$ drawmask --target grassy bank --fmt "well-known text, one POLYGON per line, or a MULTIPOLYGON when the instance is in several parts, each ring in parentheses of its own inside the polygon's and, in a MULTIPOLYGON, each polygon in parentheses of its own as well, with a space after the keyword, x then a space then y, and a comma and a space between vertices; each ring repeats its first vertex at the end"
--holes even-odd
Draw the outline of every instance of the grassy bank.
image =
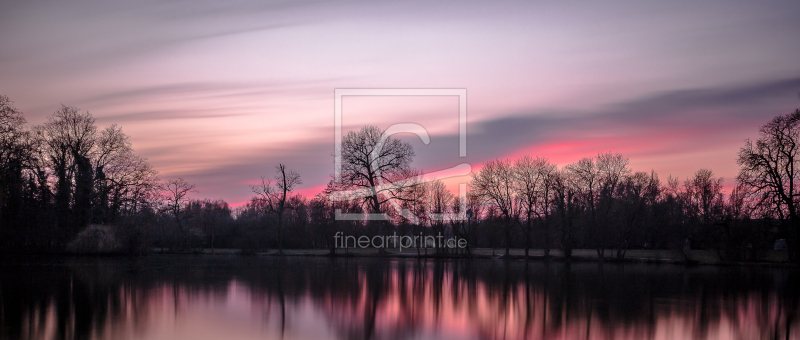
MULTIPOLYGON (((639 250, 628 250, 623 258, 616 258, 616 250, 606 250, 604 254, 605 261, 632 262, 673 263, 682 264, 732 264, 724 259, 724 252, 719 252, 715 250, 639 250)), ((381 254, 379 249, 337 249, 336 256, 371 257, 385 256, 392 257, 452 257, 468 257, 467 253, 451 254, 437 254, 434 249, 406 249, 390 248, 386 249, 385 254, 381 254)), ((746 264, 787 264, 791 262, 787 251, 761 251, 755 260, 735 263, 746 264)), ((471 258, 505 258, 505 248, 476 248, 471 250, 471 258)), ((330 256, 329 249, 283 249, 283 256, 330 256)), ((575 249, 572 253, 571 261, 598 261, 599 257, 597 251, 593 249, 575 249)), ((544 249, 531 249, 528 256, 532 260, 545 260, 544 249)), ((511 249, 509 259, 525 259, 525 249, 511 249)), ((563 251, 554 248, 549 254, 551 260, 566 260, 563 251)), ((214 254, 241 254, 239 250, 233 249, 215 249, 214 254)), ((278 256, 278 250, 273 249, 253 254, 255 255, 266 256, 278 256)), ((196 253, 209 254, 213 252, 209 249, 204 249, 196 253)), ((153 249, 154 254, 161 251, 158 249, 153 249)))

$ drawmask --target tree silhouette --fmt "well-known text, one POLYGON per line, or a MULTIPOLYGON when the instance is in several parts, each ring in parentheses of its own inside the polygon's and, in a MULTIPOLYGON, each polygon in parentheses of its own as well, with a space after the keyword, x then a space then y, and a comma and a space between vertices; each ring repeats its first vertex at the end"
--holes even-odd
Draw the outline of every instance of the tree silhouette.
POLYGON ((511 160, 492 160, 472 175, 466 203, 455 197, 440 180, 424 184, 419 173, 410 167, 414 154, 410 145, 396 138, 384 138, 384 131, 371 125, 349 133, 342 139, 341 176, 312 200, 293 192, 301 182, 299 174, 279 164, 273 176, 252 187, 255 197, 245 206, 230 209, 224 201, 190 201, 188 196, 196 187, 180 178, 159 184, 156 170, 135 153, 122 129, 115 125, 99 129, 91 113, 62 105, 44 124, 27 129, 23 115, 8 98, 0 95, 0 251, 63 251, 92 222, 128 251, 183 246, 191 244, 256 250, 276 240, 279 254, 287 247, 328 248, 335 254, 333 239, 336 231, 349 232, 384 233, 386 227, 397 227, 400 234, 454 233, 468 240, 469 247, 498 247, 504 237, 507 255, 512 247, 525 249, 526 257, 533 246, 560 247, 567 258, 575 248, 595 249, 601 259, 609 248, 621 259, 630 248, 681 249, 687 245, 700 249, 716 249, 723 260, 755 260, 778 239, 787 239, 796 258, 800 228, 798 154, 800 111, 776 117, 760 128, 758 140, 747 140, 738 155, 739 172, 735 188, 727 195, 723 190, 723 181, 709 169, 701 169, 685 181, 671 176, 662 185, 655 171, 632 173, 627 158, 617 153, 601 153, 561 167, 533 155, 511 160), (389 219, 375 224, 369 219, 345 221, 335 219, 337 209, 356 216, 366 213, 381 214, 389 219), (388 208, 396 203, 414 215, 398 214, 388 208), (468 216, 467 222, 453 217, 456 213, 468 216), (162 230, 160 239, 150 230, 162 230))
POLYGON ((494 160, 485 163, 478 173, 473 173, 470 188, 477 196, 482 198, 486 202, 494 206, 500 211, 503 221, 503 226, 506 242, 506 246, 505 255, 508 256, 510 252, 511 232, 512 227, 519 217, 520 209, 517 196, 514 185, 514 170, 511 162, 507 160, 494 160))
POLYGON ((88 111, 80 112, 76 107, 61 106, 37 132, 41 137, 49 163, 56 175, 55 206, 55 211, 57 218, 57 227, 66 233, 66 237, 73 237, 87 222, 85 216, 91 193, 87 185, 92 175, 87 163, 95 141, 96 133, 95 120, 88 111), (73 206, 72 201, 76 200, 73 206))
POLYGON ((750 190, 757 195, 757 205, 766 210, 783 221, 788 221, 790 237, 795 240, 794 251, 795 260, 800 262, 800 242, 796 241, 800 233, 800 216, 798 210, 798 198, 800 194, 800 154, 800 108, 791 113, 775 117, 771 121, 760 128, 758 140, 753 141, 748 139, 739 152, 737 162, 740 166, 740 171, 736 179, 750 190))
MULTIPOLYGON (((549 209, 549 196, 550 192, 548 182, 550 177, 556 171, 556 166, 550 163, 546 158, 532 157, 526 155, 516 160, 513 165, 514 179, 514 189, 520 201, 522 213, 525 213, 525 221, 524 230, 526 243, 525 250, 525 257, 529 257, 529 250, 531 247, 531 239, 534 219, 541 219, 545 225, 549 209)), ((545 252, 548 252, 549 245, 546 241, 545 248, 545 252)))
MULTIPOLYGON (((169 180, 162 184, 160 188, 164 202, 161 211, 169 213, 173 219, 178 232, 180 232, 179 237, 186 237, 183 223, 184 215, 184 208, 189 200, 188 194, 192 192, 197 192, 195 185, 187 182, 181 178, 169 180)), ((166 225, 162 225, 163 237, 166 237, 166 225)), ((181 242, 182 247, 188 244, 181 242)), ((162 250, 163 253, 163 245, 162 250)))
POLYGON ((0 96, 0 223, 5 227, 0 229, 0 237, 7 242, 23 233, 24 228, 19 223, 23 207, 24 165, 30 163, 32 155, 30 150, 29 135, 24 129, 25 120, 21 112, 15 107, 8 97, 0 96))
POLYGON ((262 176, 260 185, 251 186, 251 190, 257 195, 255 198, 263 206, 267 213, 274 214, 277 216, 278 247, 278 253, 283 255, 283 231, 284 215, 289 206, 287 202, 290 192, 294 190, 296 186, 303 183, 299 174, 292 170, 288 170, 283 164, 279 164, 276 168, 275 183, 273 184, 272 180, 262 176))
MULTIPOLYGON (((351 131, 342 139, 341 152, 341 168, 339 190, 358 190, 363 198, 362 202, 369 213, 378 214, 386 213, 385 208, 386 204, 401 202, 407 199, 401 194, 410 188, 416 181, 417 173, 410 166, 414 153, 410 144, 395 138, 389 137, 382 140, 384 131, 374 126, 364 126, 358 131, 351 131)), ((378 233, 383 235, 385 223, 378 222, 378 233)))
MULTIPOLYGON (((455 196, 449 191, 441 180, 434 180, 424 184, 426 189, 425 200, 429 217, 428 221, 433 232, 446 237, 446 230, 449 220, 446 216, 451 210, 455 196)), ((442 252, 438 243, 435 245, 437 252, 442 252)))

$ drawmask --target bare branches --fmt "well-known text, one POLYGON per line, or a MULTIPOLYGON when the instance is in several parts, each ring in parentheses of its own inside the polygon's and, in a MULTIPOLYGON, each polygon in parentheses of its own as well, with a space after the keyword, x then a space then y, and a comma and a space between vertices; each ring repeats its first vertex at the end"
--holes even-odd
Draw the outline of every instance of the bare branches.
POLYGON ((483 200, 499 209, 504 218, 504 227, 506 242, 506 256, 509 256, 510 248, 511 228, 513 224, 519 217, 519 199, 515 190, 515 173, 511 162, 507 160, 495 160, 485 163, 478 173, 473 173, 472 180, 470 184, 470 188, 475 195, 483 200))
POLYGON ((159 189, 161 190, 164 198, 165 206, 161 209, 164 211, 170 211, 176 220, 176 222, 180 224, 181 211, 186 202, 188 202, 188 193, 197 192, 195 185, 187 182, 181 178, 169 180, 161 185, 159 189))
POLYGON ((474 194, 491 204, 496 206, 506 218, 516 218, 518 211, 517 198, 514 185, 514 178, 515 174, 510 161, 506 160, 495 160, 485 163, 478 173, 473 173, 470 188, 474 194))
POLYGON ((10 160, 19 156, 23 152, 26 133, 23 129, 25 122, 22 113, 13 104, 8 97, 0 95, 0 170, 5 171, 5 167, 7 167, 10 160))
POLYGON ((374 126, 366 126, 358 131, 351 131, 342 139, 341 185, 347 189, 357 189, 361 188, 367 190, 364 201, 372 213, 382 213, 381 207, 384 203, 403 200, 402 191, 407 189, 414 182, 408 180, 418 175, 410 166, 414 154, 411 145, 398 139, 392 138, 387 138, 384 143, 379 144, 384 131, 374 126))
POLYGON ((296 171, 288 169, 283 164, 279 164, 276 168, 276 172, 273 178, 269 178, 265 176, 261 176, 261 183, 257 185, 251 185, 251 191, 257 196, 253 199, 258 201, 269 213, 277 213, 283 209, 281 208, 286 206, 286 201, 290 192, 294 190, 298 185, 302 184, 302 180, 300 176, 296 171))
POLYGON ((787 216, 800 225, 800 216, 798 216, 798 202, 797 198, 800 194, 798 187, 800 180, 800 167, 798 169, 800 133, 800 110, 786 115, 777 116, 759 130, 760 137, 757 141, 746 140, 745 144, 739 151, 737 162, 740 166, 740 171, 736 179, 754 193, 763 196, 759 202, 763 209, 770 210, 772 215, 787 216))
POLYGON ((515 184, 515 191, 522 205, 522 209, 527 215, 529 219, 533 215, 540 216, 546 212, 549 195, 549 189, 548 182, 550 178, 556 170, 556 166, 550 163, 547 158, 533 157, 526 155, 516 160, 513 165, 515 184))
POLYGON ((14 106, 12 101, 7 96, 0 95, 0 140, 4 141, 8 138, 12 137, 13 134, 21 130, 25 122, 21 112, 14 106))
POLYGON ((279 252, 282 252, 283 246, 283 223, 285 211, 294 207, 290 204, 287 204, 290 192, 297 186, 303 183, 299 174, 293 170, 289 170, 283 164, 279 164, 276 168, 276 173, 274 178, 275 184, 269 178, 262 176, 260 185, 254 185, 250 188, 257 196, 253 198, 253 202, 262 207, 266 213, 276 214, 278 222, 278 234, 279 252))
POLYGON ((687 198, 692 207, 696 209, 698 215, 702 217, 704 223, 708 225, 715 215, 722 215, 723 195, 722 190, 723 178, 716 178, 712 170, 708 169, 700 169, 695 174, 693 178, 687 180, 684 185, 687 198))

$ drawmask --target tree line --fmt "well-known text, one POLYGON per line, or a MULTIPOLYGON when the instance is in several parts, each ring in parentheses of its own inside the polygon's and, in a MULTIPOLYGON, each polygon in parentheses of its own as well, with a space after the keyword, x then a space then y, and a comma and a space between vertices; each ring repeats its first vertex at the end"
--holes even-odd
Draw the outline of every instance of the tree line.
POLYGON ((595 249, 599 257, 624 258, 628 249, 712 249, 728 260, 750 260, 782 240, 796 259, 800 218, 798 210, 800 110, 776 117, 760 128, 757 140, 746 140, 737 157, 740 170, 730 194, 723 191, 724 180, 709 169, 700 169, 684 180, 669 176, 663 181, 655 171, 633 171, 626 156, 608 151, 561 166, 539 156, 490 160, 472 173, 465 198, 452 194, 442 180, 425 181, 421 172, 411 166, 414 155, 411 145, 395 138, 381 139, 382 129, 369 125, 343 136, 340 177, 332 178, 325 190, 311 198, 294 192, 302 182, 300 174, 282 164, 251 188, 253 195, 249 203, 233 209, 223 200, 191 199, 196 186, 181 179, 162 180, 145 159, 135 154, 126 134, 115 124, 99 129, 91 113, 63 105, 42 125, 27 127, 24 117, 8 98, 0 95, 0 248, 4 251, 73 252, 102 252, 189 251, 204 248, 233 248, 252 253, 268 249, 321 248, 336 252, 333 235, 337 232, 353 235, 453 235, 468 240, 467 253, 474 248, 524 248, 527 256, 529 249, 560 249, 566 257, 575 249, 595 249), (365 219, 337 220, 337 213, 364 215, 365 219), (384 216, 384 221, 366 218, 367 213, 384 216))
POLYGON ((98 128, 92 115, 87 111, 81 111, 74 107, 62 106, 51 115, 45 123, 28 128, 22 114, 6 96, 0 96, 0 224, 0 247, 5 250, 25 250, 48 251, 62 249, 90 224, 115 225, 122 223, 126 217, 138 214, 151 208, 157 193, 158 182, 157 173, 143 158, 135 154, 126 134, 116 125, 98 128))

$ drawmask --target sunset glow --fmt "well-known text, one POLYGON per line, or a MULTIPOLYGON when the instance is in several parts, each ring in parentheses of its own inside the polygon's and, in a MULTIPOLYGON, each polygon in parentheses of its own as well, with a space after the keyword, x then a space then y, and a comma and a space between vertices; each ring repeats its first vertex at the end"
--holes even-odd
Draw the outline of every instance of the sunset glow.
MULTIPOLYGON (((120 124, 137 150, 166 178, 184 177, 198 186, 197 196, 244 203, 251 194, 246 184, 270 173, 279 162, 298 170, 304 180, 302 191, 310 194, 326 184, 332 171, 333 91, 337 88, 467 88, 468 96, 469 162, 477 166, 488 159, 533 154, 563 164, 604 151, 622 152, 630 158, 633 169, 686 178, 700 168, 710 168, 727 180, 736 177, 735 154, 745 138, 754 138, 758 126, 777 114, 784 114, 799 106, 800 76, 797 14, 800 8, 796 2, 775 2, 768 6, 708 2, 584 4, 570 7, 547 3, 517 3, 499 6, 478 2, 329 2, 318 4, 242 1, 221 5, 211 2, 158 4, 120 3, 99 5, 87 0, 74 4, 44 1, 7 3, 0 15, 0 93, 10 97, 33 125, 41 123, 63 103, 90 111, 101 125, 120 124)), ((385 127, 400 120, 424 124, 435 140, 445 142, 455 131, 448 127, 454 108, 447 100, 401 100, 351 99, 345 125, 352 128, 369 123, 385 127)), ((424 170, 448 168, 452 162, 441 147, 416 145, 415 166, 424 170)))

